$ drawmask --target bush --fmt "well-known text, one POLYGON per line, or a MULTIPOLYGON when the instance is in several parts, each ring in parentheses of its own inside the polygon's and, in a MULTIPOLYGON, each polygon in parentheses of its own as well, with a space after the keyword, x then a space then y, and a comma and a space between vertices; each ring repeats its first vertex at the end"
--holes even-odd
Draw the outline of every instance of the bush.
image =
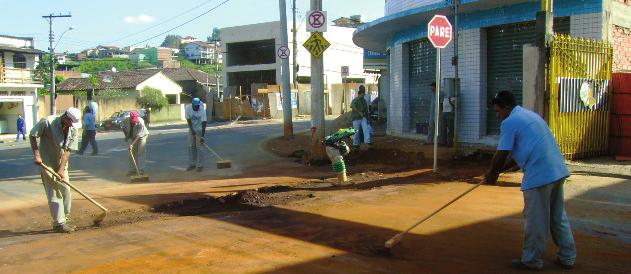
POLYGON ((140 95, 137 100, 138 105, 146 109, 150 108, 155 111, 159 111, 160 110, 168 105, 168 99, 162 94, 161 90, 149 87, 145 87, 141 90, 140 95))

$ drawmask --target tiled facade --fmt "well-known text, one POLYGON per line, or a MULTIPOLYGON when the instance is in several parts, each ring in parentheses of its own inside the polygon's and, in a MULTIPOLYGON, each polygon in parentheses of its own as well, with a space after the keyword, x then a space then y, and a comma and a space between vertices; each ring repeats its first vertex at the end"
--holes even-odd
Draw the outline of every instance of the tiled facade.
POLYGON ((385 16, 389 15, 403 11, 418 7, 426 6, 427 5, 445 1, 443 0, 385 0, 385 16))
MULTIPOLYGON (((461 89, 459 101, 458 126, 458 140, 463 143, 478 145, 494 145, 497 141, 497 136, 487 136, 487 115, 496 115, 492 113, 487 113, 487 105, 490 98, 487 98, 487 41, 486 28, 497 25, 533 21, 538 7, 535 3, 526 2, 482 11, 471 14, 462 14, 459 41, 459 76, 461 80, 461 89)), ((614 71, 631 70, 631 29, 606 25, 602 1, 590 0, 578 1, 560 0, 555 2, 555 16, 570 17, 570 35, 600 40, 607 39, 607 28, 611 28, 610 33, 615 54, 614 71)), ((422 137, 422 135, 411 133, 414 129, 410 129, 409 78, 409 60, 407 43, 426 37, 426 29, 422 27, 411 27, 393 34, 388 42, 390 53, 390 98, 388 112, 388 134, 408 137, 413 136, 422 137)), ((386 16, 396 17, 399 12, 435 4, 439 1, 386 0, 386 16)), ((452 64, 453 42, 441 52, 441 76, 443 78, 455 78, 455 68, 452 64)))
POLYGON ((603 18, 601 13, 591 13, 589 14, 583 14, 575 15, 570 17, 570 32, 572 36, 601 40, 603 37, 602 26, 603 18))

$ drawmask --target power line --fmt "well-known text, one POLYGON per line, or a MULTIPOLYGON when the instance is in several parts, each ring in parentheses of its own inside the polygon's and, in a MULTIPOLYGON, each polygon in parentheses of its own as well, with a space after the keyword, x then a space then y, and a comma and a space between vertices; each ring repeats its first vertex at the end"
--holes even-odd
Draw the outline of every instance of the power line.
POLYGON ((164 24, 172 21, 178 18, 183 15, 195 10, 211 2, 215 1, 217 0, 208 0, 189 9, 179 14, 169 18, 166 20, 154 25, 136 32, 132 33, 106 43, 103 44, 105 45, 112 44, 114 43, 122 40, 136 35, 147 31, 155 28, 164 24))
POLYGON ((203 13, 187 21, 168 30, 153 36, 149 38, 136 43, 129 46, 135 46, 146 42, 153 39, 170 32, 191 22, 213 11, 231 0, 226 0, 224 1, 203 13))

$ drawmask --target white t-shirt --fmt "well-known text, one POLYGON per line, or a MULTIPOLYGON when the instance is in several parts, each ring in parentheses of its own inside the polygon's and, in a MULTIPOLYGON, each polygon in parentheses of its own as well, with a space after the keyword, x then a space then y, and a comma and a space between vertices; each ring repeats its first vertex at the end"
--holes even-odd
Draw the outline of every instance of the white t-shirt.
POLYGON ((193 110, 192 105, 187 105, 185 113, 185 117, 188 121, 190 118, 192 127, 196 134, 201 134, 202 130, 202 122, 206 122, 207 121, 206 112, 203 105, 200 105, 199 109, 196 111, 193 110))

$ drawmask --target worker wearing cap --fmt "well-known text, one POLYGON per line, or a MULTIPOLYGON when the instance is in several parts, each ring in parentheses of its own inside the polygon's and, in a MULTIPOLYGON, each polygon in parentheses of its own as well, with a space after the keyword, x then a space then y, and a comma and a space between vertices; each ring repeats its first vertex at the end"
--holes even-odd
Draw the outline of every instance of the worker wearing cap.
MULTIPOLYGON (((78 109, 71 107, 61 116, 50 116, 42 119, 34 125, 30 132, 30 143, 34 154, 35 164, 39 165, 43 164, 53 169, 59 175, 61 180, 69 181, 68 170, 68 162, 70 154, 70 150, 77 150, 78 138, 78 134, 77 130, 80 126, 81 113, 78 109)), ((67 223, 70 215, 71 205, 71 193, 68 186, 57 181, 55 177, 42 169, 40 173, 48 201, 50 211, 53 221, 53 227, 54 231, 62 233, 71 233, 75 228, 67 223)))
POLYGON ((130 176, 136 174, 136 170, 134 166, 134 160, 141 174, 144 174, 144 171, 146 159, 146 152, 145 148, 147 139, 149 132, 145 125, 144 121, 136 111, 132 111, 129 118, 126 118, 121 127, 125 136, 125 141, 127 141, 129 145, 130 157, 129 156, 130 169, 127 175, 130 176), (132 154, 134 158, 132 159, 132 154))
POLYGON ((193 98, 191 105, 188 105, 186 109, 185 114, 189 129, 189 166, 186 171, 190 171, 196 168, 199 173, 203 170, 203 155, 200 150, 204 142, 205 132, 207 121, 206 112, 199 98, 193 98))
POLYGON ((485 176, 486 182, 494 184, 497 180, 499 173, 511 168, 517 163, 524 173, 521 189, 524 197, 524 243, 521 259, 512 261, 513 268, 532 270, 542 270, 549 232, 559 249, 555 263, 566 269, 572 269, 576 258, 576 247, 564 205, 563 194, 563 185, 565 180, 570 174, 558 145, 550 129, 546 123, 538 114, 516 105, 515 97, 509 91, 502 91, 495 96, 492 103, 499 117, 502 121, 500 129, 500 140, 490 169, 485 176), (510 152, 511 160, 507 161, 510 152))

